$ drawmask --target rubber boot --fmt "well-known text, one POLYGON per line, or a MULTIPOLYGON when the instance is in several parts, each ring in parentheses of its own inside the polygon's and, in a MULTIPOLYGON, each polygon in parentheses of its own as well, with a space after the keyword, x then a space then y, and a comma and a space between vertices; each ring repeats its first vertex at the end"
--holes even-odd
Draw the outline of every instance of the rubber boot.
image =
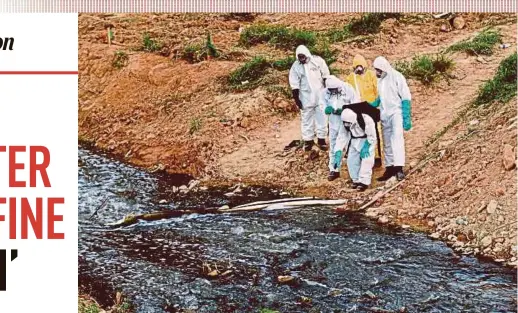
POLYGON ((369 186, 361 183, 358 183, 357 186, 356 190, 359 192, 363 192, 368 189, 369 186))
POLYGON ((384 174, 380 177, 377 178, 377 181, 386 181, 390 179, 395 173, 394 168, 393 166, 389 166, 387 167, 386 168, 384 174))
POLYGON ((340 172, 331 171, 328 176, 328 181, 332 181, 340 177, 340 172))
POLYGON ((319 148, 324 151, 327 151, 328 148, 325 138, 318 138, 317 143, 319 148))
POLYGON ((405 179, 405 175, 403 171, 403 167, 399 166, 395 167, 394 168, 395 176, 396 176, 398 181, 403 181, 401 180, 405 179))
POLYGON ((310 141, 305 141, 304 144, 304 150, 307 151, 311 151, 314 144, 314 141, 312 140, 310 141))

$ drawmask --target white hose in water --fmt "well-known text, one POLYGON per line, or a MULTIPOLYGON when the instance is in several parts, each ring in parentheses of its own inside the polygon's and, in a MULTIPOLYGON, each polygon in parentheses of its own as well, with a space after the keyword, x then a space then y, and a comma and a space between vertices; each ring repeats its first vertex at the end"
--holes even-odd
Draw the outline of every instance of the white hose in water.
POLYGON ((237 206, 233 208, 241 208, 258 205, 263 204, 270 204, 286 202, 297 201, 307 200, 311 200, 316 199, 313 197, 304 197, 300 198, 289 198, 272 200, 264 201, 260 201, 246 204, 237 206))
POLYGON ((237 207, 230 209, 225 209, 220 211, 225 212, 223 213, 232 212, 249 211, 260 210, 268 207, 273 204, 275 204, 276 209, 280 209, 282 206, 287 208, 315 205, 342 205, 346 203, 346 200, 301 200, 299 201, 288 201, 262 204, 258 204, 258 202, 252 203, 245 207, 237 207))

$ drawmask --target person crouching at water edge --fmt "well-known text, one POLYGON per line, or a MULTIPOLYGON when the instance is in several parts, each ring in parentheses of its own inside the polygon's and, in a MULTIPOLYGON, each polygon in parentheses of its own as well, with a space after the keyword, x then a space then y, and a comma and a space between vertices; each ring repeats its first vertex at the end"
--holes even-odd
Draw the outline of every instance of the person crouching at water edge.
POLYGON ((318 104, 320 95, 325 85, 325 80, 330 74, 329 69, 324 59, 318 56, 311 54, 307 47, 301 45, 296 48, 296 60, 293 64, 289 72, 289 82, 295 102, 301 112, 301 130, 305 151, 310 151, 314 143, 315 129, 318 140, 318 146, 323 150, 327 149, 326 141, 327 131, 324 114, 318 104))
POLYGON ((380 112, 384 145, 385 167, 385 173, 376 180, 381 181, 386 181, 395 175, 400 182, 405 178, 403 170, 405 163, 405 146, 403 130, 407 131, 411 129, 411 94, 405 78, 401 73, 394 69, 384 57, 377 57, 373 63, 378 79, 378 89, 379 95, 377 99, 370 104, 375 107, 380 107, 380 112))
POLYGON ((340 134, 340 138, 336 141, 340 144, 335 147, 336 153, 335 163, 341 160, 342 151, 349 146, 347 161, 348 172, 352 182, 351 188, 361 191, 365 191, 371 184, 373 168, 375 160, 375 147, 377 142, 375 124, 374 120, 368 114, 357 114, 352 110, 347 108, 342 111, 341 116, 345 131, 340 134))
POLYGON ((335 163, 335 145, 340 132, 344 132, 345 130, 340 117, 344 105, 359 102, 359 97, 351 85, 342 81, 332 74, 326 80, 326 86, 320 98, 320 105, 328 117, 329 133, 329 171, 328 180, 332 181, 340 176, 340 163, 335 163))

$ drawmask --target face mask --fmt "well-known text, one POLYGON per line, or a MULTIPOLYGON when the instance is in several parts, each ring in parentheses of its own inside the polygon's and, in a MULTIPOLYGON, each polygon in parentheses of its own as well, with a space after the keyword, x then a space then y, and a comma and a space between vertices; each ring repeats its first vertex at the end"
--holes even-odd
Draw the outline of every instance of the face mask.
POLYGON ((361 75, 364 73, 364 68, 361 66, 357 66, 355 70, 354 71, 356 74, 361 75))
POLYGON ((328 89, 331 95, 338 95, 340 92, 338 88, 332 88, 328 89))
POLYGON ((305 64, 307 61, 307 57, 305 55, 299 54, 298 57, 298 59, 301 64, 305 64))
POLYGON ((344 122, 344 126, 347 131, 350 131, 351 124, 346 122, 344 122))

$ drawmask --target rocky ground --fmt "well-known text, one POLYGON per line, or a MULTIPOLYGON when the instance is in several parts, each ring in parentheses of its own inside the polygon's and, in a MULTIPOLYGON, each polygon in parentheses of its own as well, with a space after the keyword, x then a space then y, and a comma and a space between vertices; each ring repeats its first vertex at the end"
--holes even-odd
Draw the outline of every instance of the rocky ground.
MULTIPOLYGON (((300 120, 292 101, 264 87, 242 92, 232 92, 225 88, 225 77, 233 70, 257 54, 281 59, 294 53, 264 45, 245 48, 237 46, 240 31, 249 24, 263 22, 288 25, 316 31, 342 26, 358 16, 353 14, 279 14, 261 14, 254 16, 218 14, 80 14, 79 21, 79 139, 119 156, 127 162, 154 170, 192 174, 205 185, 242 183, 281 186, 300 194, 349 199, 348 208, 356 207, 388 187, 374 182, 372 189, 361 195, 346 188, 347 174, 344 167, 341 180, 327 182, 327 153, 315 150, 308 154, 295 149, 284 151, 284 146, 300 138, 300 120), (207 30, 211 31, 215 45, 225 54, 225 58, 192 64, 178 58, 184 46, 204 38, 207 30), (142 37, 146 31, 162 45, 159 51, 152 53, 141 51, 142 37), (114 67, 115 56, 122 51, 127 57, 123 67, 114 67), (111 46, 107 42, 106 27, 112 27, 114 34, 111 46)), ((516 50, 516 15, 461 14, 467 25, 461 29, 440 30, 445 21, 426 14, 411 14, 399 20, 390 19, 383 22, 380 32, 364 39, 332 45, 341 52, 334 67, 343 71, 337 76, 345 78, 356 52, 371 61, 380 54, 392 62, 411 59, 414 55, 440 52, 452 44, 471 37, 486 26, 494 25, 501 30, 504 42, 513 44, 510 49, 496 49, 492 56, 470 56, 464 53, 452 54, 455 66, 449 81, 442 80, 430 87, 409 79, 413 99, 413 128, 406 136, 409 170, 419 165, 421 160, 437 155, 385 198, 379 200, 365 213, 383 223, 396 223, 430 232, 433 237, 447 241, 462 252, 482 255, 516 266, 516 170, 513 166, 516 154, 515 100, 498 108, 463 111, 464 118, 430 145, 426 143, 451 122, 475 97, 481 84, 493 76, 500 62, 516 50)), ((287 70, 269 77, 276 86, 287 86, 287 70)))

